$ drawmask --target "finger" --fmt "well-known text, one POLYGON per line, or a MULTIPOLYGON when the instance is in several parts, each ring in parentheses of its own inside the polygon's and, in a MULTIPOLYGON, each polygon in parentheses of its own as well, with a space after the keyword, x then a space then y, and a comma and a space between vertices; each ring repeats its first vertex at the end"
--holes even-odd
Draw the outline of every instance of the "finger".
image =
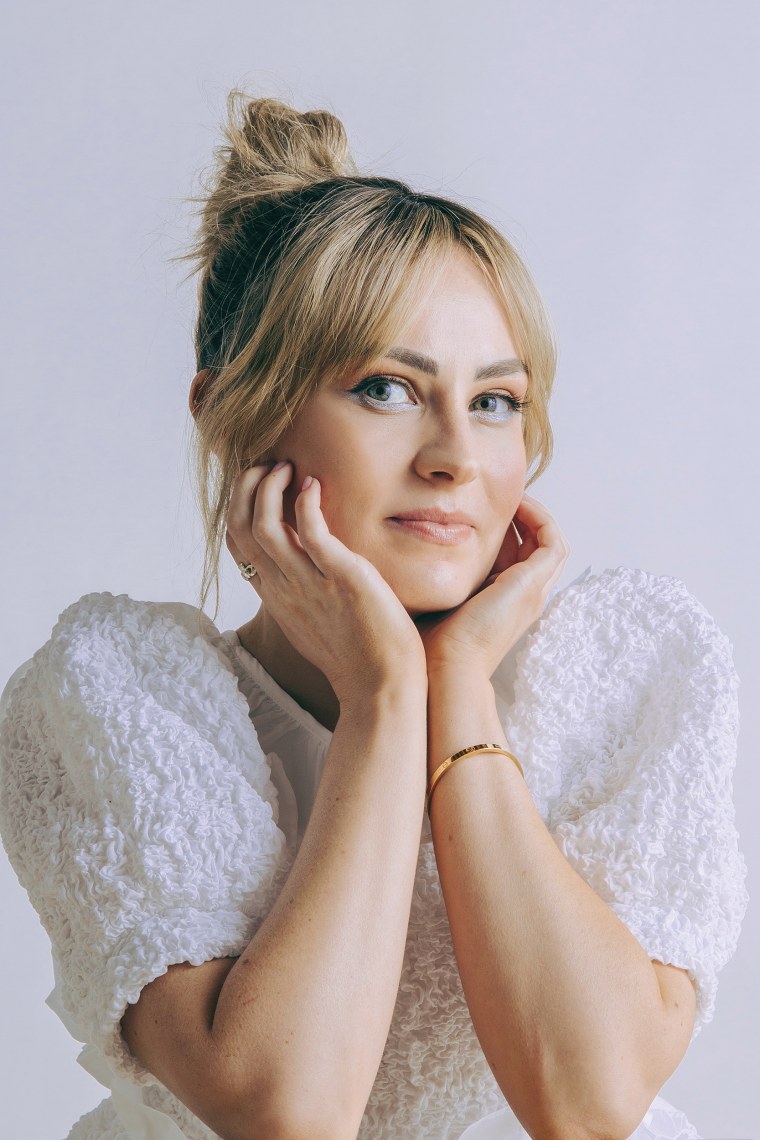
POLYGON ((303 486, 295 502, 295 510, 298 535, 304 549, 320 572, 325 576, 348 570, 354 559, 353 553, 335 536, 331 533, 321 508, 321 485, 318 479, 308 477, 303 482, 309 486, 303 486))
POLYGON ((271 468, 267 465, 258 465, 241 473, 233 485, 228 508, 226 542, 237 563, 252 563, 260 574, 262 571, 269 581, 277 580, 280 572, 276 562, 268 551, 257 541, 252 529, 255 500, 259 489, 269 475, 271 468))
POLYGON ((538 540, 537 533, 540 522, 531 511, 530 507, 531 503, 540 508, 543 507, 539 502, 528 495, 524 494, 522 499, 517 508, 513 521, 513 526, 520 540, 520 544, 517 561, 524 562, 533 554, 540 544, 538 540))
POLYGON ((520 542, 516 556, 516 562, 525 562, 538 548, 539 544, 536 533, 530 527, 523 518, 519 518, 517 514, 513 520, 513 525, 515 530, 519 536, 520 542))
POLYGON ((524 530, 524 541, 520 551, 520 560, 524 563, 530 562, 530 569, 545 579, 545 587, 550 589, 561 573, 570 552, 570 547, 555 519, 543 504, 529 496, 525 496, 518 509, 517 521, 524 530), (523 557, 525 551, 528 557, 523 557))
MULTIPOLYGON (((240 571, 242 565, 254 565, 257 573, 247 580, 251 586, 261 596, 260 584, 261 580, 260 568, 262 564, 260 561, 258 566, 237 546, 228 529, 225 536, 225 542, 229 551, 240 571)), ((257 554, 255 557, 260 558, 257 554)))
MULTIPOLYGON (((299 537, 315 564, 325 576, 340 574, 355 574, 357 565, 357 554, 341 540, 331 533, 323 512, 321 503, 322 487, 319 479, 307 477, 308 487, 303 488, 296 501, 296 517, 299 537)), ((363 559, 358 559, 366 571, 371 565, 363 559)))
POLYGON ((330 537, 330 532, 321 510, 321 485, 318 480, 312 477, 307 477, 295 501, 295 513, 298 536, 305 550, 319 571, 326 576, 327 570, 325 551, 326 540, 330 537))
POLYGON ((283 576, 289 580, 304 569, 305 552, 296 532, 284 519, 284 494, 294 475, 294 466, 289 461, 276 465, 260 483, 256 490, 251 526, 251 532, 256 542, 275 562, 283 576))
POLYGON ((535 552, 529 561, 522 565, 536 575, 543 588, 550 588, 560 576, 568 556, 564 551, 558 552, 556 548, 541 546, 535 552))
POLYGON ((514 520, 523 539, 535 549, 541 546, 549 547, 553 549, 566 550, 569 554, 569 546, 557 522, 545 506, 536 499, 525 495, 518 507, 514 520))
POLYGON ((227 516, 227 527, 238 534, 249 528, 252 515, 253 501, 257 488, 268 473, 270 469, 269 465, 261 464, 245 470, 238 475, 233 483, 228 503, 227 516))
POLYGON ((493 565, 491 575, 497 575, 516 563, 519 559, 519 553, 523 538, 512 520, 507 529, 500 548, 493 565))

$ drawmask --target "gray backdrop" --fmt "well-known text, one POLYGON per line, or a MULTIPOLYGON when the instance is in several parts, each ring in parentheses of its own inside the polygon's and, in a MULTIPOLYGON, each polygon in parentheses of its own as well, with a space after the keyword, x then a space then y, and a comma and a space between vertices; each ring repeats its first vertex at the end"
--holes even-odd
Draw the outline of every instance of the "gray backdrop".
MULTIPOLYGON (((757 513, 758 150, 760 18, 754 1, 683 0, 430 3, 414 0, 243 3, 238 0, 44 4, 16 2, 4 22, 2 65, 5 250, 2 314, 3 614, 0 681, 44 642, 60 611, 87 591, 107 590, 141 599, 194 601, 200 574, 200 542, 184 457, 190 422, 185 395, 194 370, 191 335, 195 285, 179 286, 181 270, 166 263, 187 238, 188 212, 182 201, 217 142, 226 91, 235 84, 340 114, 365 169, 405 177, 418 187, 457 196, 500 223, 529 262, 551 311, 561 351, 553 416, 558 442, 553 466, 534 491, 553 511, 574 548, 563 583, 583 570, 624 564, 682 578, 729 634, 742 680, 743 728, 735 785, 739 827, 754 899, 758 864, 757 513)), ((42 1001, 53 984, 46 937, 2 854, 0 861, 2 904, 2 1135, 27 1140, 59 1137, 103 1092, 74 1062, 77 1047, 42 1001)), ((758 909, 752 902, 737 955, 722 974, 717 1013, 663 1091, 709 1138, 760 1137, 758 909)), ((256 597, 228 560, 219 628, 238 626, 251 615, 256 597)))

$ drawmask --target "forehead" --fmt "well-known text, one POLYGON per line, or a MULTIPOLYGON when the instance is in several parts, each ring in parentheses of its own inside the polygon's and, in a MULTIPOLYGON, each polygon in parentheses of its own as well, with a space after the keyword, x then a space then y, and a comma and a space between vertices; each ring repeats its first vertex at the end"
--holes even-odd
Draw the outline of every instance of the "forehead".
POLYGON ((417 305, 412 313, 397 328, 393 343, 407 348, 432 349, 433 344, 454 348, 481 345, 482 353, 516 356, 504 300, 497 293, 487 278, 483 269, 465 251, 455 250, 432 271, 422 277, 417 305))

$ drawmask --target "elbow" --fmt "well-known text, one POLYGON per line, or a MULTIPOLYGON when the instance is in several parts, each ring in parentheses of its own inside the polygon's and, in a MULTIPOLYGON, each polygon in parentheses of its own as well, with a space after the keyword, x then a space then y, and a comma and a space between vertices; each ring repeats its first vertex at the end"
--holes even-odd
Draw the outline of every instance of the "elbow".
POLYGON ((207 1121, 222 1140, 260 1140, 265 1137, 269 1140, 356 1140, 357 1128, 347 1127, 345 1121, 335 1119, 334 1114, 324 1105, 317 1106, 304 1103, 303 1093, 288 1098, 268 1096, 258 1091, 243 1091, 230 1089, 227 1096, 221 1099, 207 1121))
POLYGON ((552 1140, 629 1140, 642 1122, 650 1104, 642 1107, 640 1102, 634 1105, 623 1097, 611 1106, 599 1107, 592 1113, 587 1112, 582 1117, 575 1113, 572 1118, 573 1123, 569 1126, 567 1114, 561 1121, 555 1118, 552 1127, 546 1134, 552 1140))
POLYGON ((588 1116, 581 1122, 574 1116, 571 1124, 566 1115, 560 1119, 555 1117, 552 1122, 535 1131, 528 1129, 528 1134, 539 1140, 629 1140, 635 1132, 643 1117, 636 1121, 629 1119, 597 1116, 592 1122, 588 1116))
POLYGON ((527 1126, 530 1135, 546 1140, 629 1140, 642 1122, 654 1097, 642 1095, 639 1090, 632 1090, 629 1082, 621 1081, 611 1082, 591 1101, 587 1099, 582 1103, 545 1104, 539 1128, 534 1132, 527 1126))
POLYGON ((639 1086, 631 1087, 630 1082, 620 1080, 616 1086, 612 1086, 612 1096, 607 1099, 605 1110, 597 1118, 594 1128, 589 1134, 589 1140, 628 1140, 639 1128, 656 1095, 655 1091, 647 1094, 639 1086))
MULTIPOLYGON (((321 1122, 316 1126, 312 1123, 303 1123, 292 1118, 285 1119, 282 1115, 264 1116, 258 1111, 254 1122, 250 1118, 242 1125, 238 1119, 229 1126, 221 1126, 218 1122, 214 1125, 215 1133, 223 1140, 260 1140, 265 1137, 269 1140, 337 1140, 348 1139, 347 1134, 327 1128, 321 1122)), ((356 1140, 354 1132, 352 1140, 356 1140)))

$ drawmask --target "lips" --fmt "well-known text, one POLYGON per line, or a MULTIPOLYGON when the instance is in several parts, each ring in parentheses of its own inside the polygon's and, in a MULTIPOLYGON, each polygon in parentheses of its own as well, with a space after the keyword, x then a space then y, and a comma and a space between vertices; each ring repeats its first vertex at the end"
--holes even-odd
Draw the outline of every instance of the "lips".
POLYGON ((418 508, 404 512, 399 512, 391 518, 398 520, 410 520, 436 523, 443 526, 450 526, 461 525, 474 527, 475 523, 472 517, 461 511, 446 511, 440 508, 418 508))
POLYGON ((419 508, 387 518, 388 525, 398 531, 426 542, 444 546, 453 546, 468 542, 476 531, 471 517, 462 512, 451 512, 436 508, 419 508))

